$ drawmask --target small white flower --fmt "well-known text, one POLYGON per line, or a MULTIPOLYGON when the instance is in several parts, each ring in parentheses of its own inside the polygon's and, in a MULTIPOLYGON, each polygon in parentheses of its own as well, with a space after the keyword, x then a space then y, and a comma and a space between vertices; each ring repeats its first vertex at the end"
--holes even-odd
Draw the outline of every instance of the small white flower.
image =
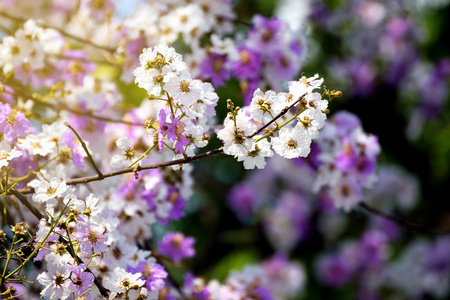
POLYGON ((299 126, 295 126, 292 130, 285 127, 282 128, 279 133, 279 136, 272 139, 272 146, 276 153, 283 157, 290 159, 300 157, 305 157, 309 154, 310 150, 311 138, 307 134, 305 129, 299 126))
MULTIPOLYGON (((247 153, 241 156, 238 156, 237 161, 243 161, 244 167, 246 169, 253 169, 256 167, 259 169, 263 169, 266 164, 264 157, 273 157, 273 152, 270 147, 270 143, 265 139, 257 142, 255 146, 253 151, 247 151, 247 153)), ((255 139, 259 138, 259 136, 255 136, 255 139)))
POLYGON ((22 151, 18 150, 15 147, 12 151, 10 146, 6 140, 4 140, 0 142, 0 168, 9 164, 9 161, 22 155, 22 151))
POLYGON ((177 101, 186 106, 189 106, 193 104, 198 100, 201 99, 202 89, 202 82, 199 80, 195 80, 191 79, 190 73, 182 73, 181 75, 173 78, 166 84, 164 88, 170 95, 172 97, 177 101))
MULTIPOLYGON (((126 155, 119 155, 115 154, 111 159, 110 162, 110 166, 114 168, 120 168, 124 166, 126 162, 127 157, 126 155)), ((126 150, 130 148, 131 143, 128 137, 121 137, 123 138, 119 138, 116 142, 117 147, 120 149, 125 150, 125 154, 128 152, 126 150)))
POLYGON ((224 128, 217 133, 218 138, 222 140, 224 144, 224 153, 230 155, 237 157, 244 155, 249 151, 253 151, 255 144, 253 139, 247 137, 256 131, 256 125, 252 123, 252 119, 245 114, 241 109, 236 116, 236 122, 228 117, 231 116, 230 112, 224 122, 224 128))
POLYGON ((281 112, 281 106, 275 104, 279 101, 276 92, 269 90, 264 94, 259 88, 254 92, 251 104, 251 114, 254 119, 259 122, 266 123, 268 122, 281 112))
POLYGON ((125 156, 123 155, 117 155, 117 154, 113 156, 110 161, 110 166, 114 168, 120 168, 124 166, 126 162, 125 156))
POLYGON ((66 299, 70 295, 71 291, 69 288, 69 284, 72 282, 68 278, 70 274, 70 270, 68 269, 68 265, 58 264, 49 264, 48 268, 49 272, 44 272, 38 275, 37 279, 41 284, 45 286, 44 290, 41 293, 42 296, 48 296, 52 299, 66 299))
POLYGON ((117 293, 124 293, 127 291, 134 290, 140 287, 144 286, 145 282, 144 280, 138 279, 143 275, 140 273, 132 274, 127 272, 123 269, 119 267, 116 267, 112 275, 109 279, 105 281, 104 285, 111 291, 110 299, 113 299, 117 293))
POLYGON ((45 156, 53 152, 56 148, 56 143, 50 139, 47 135, 41 133, 37 135, 32 134, 28 134, 24 139, 19 139, 19 145, 18 143, 19 148, 23 150, 27 150, 30 155, 36 155, 45 156))
POLYGON ((125 150, 129 148, 131 144, 131 143, 128 137, 120 137, 116 142, 117 147, 120 149, 125 150))
POLYGON ((54 201, 48 201, 57 198, 55 197, 60 197, 65 193, 68 188, 66 184, 62 179, 54 178, 49 182, 42 180, 35 186, 35 194, 33 194, 33 200, 39 203, 47 202, 51 205, 57 203, 54 201))
POLYGON ((298 80, 300 81, 292 81, 288 83, 289 87, 289 93, 293 95, 293 99, 296 101, 297 100, 301 97, 306 95, 312 93, 313 90, 320 87, 323 82, 323 78, 317 79, 319 74, 315 74, 313 77, 307 78, 303 76, 303 77, 298 80))
POLYGON ((317 138, 319 135, 319 130, 324 126, 326 118, 326 114, 317 109, 311 108, 310 108, 302 112, 298 117, 299 121, 300 121, 298 125, 296 126, 299 126, 306 130, 307 133, 310 138, 313 139, 317 138))
POLYGON ((361 200, 361 188, 359 184, 354 177, 350 176, 340 176, 339 180, 332 186, 330 188, 330 195, 332 195, 332 199, 334 204, 336 208, 340 209, 341 208, 346 212, 348 212, 354 208, 361 200))

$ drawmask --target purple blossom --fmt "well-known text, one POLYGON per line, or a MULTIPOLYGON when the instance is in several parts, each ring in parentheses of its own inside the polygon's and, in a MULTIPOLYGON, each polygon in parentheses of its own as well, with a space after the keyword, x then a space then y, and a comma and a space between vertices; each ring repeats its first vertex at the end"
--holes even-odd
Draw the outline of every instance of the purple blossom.
POLYGON ((255 50, 249 49, 245 46, 241 46, 238 50, 240 55, 240 59, 231 63, 231 68, 237 79, 251 79, 259 77, 259 72, 261 69, 262 61, 262 57, 261 53, 255 50))
POLYGON ((200 64, 200 70, 203 77, 207 78, 211 78, 213 85, 217 87, 224 85, 224 80, 230 79, 231 73, 227 66, 227 57, 224 55, 220 55, 215 53, 211 53, 210 55, 203 60, 200 64))
POLYGON ((184 277, 184 289, 186 289, 192 291, 192 293, 190 299, 195 300, 209 300, 211 295, 209 291, 206 287, 205 288, 202 281, 201 284, 195 284, 195 277, 192 273, 188 272, 184 277))
POLYGON ((449 256, 450 248, 450 237, 440 237, 431 248, 428 264, 430 269, 435 272, 450 272, 450 260, 449 256))
POLYGON ((0 103, 0 132, 3 132, 4 137, 11 140, 14 140, 18 138, 26 136, 27 133, 30 127, 30 123, 23 113, 14 109, 11 109, 10 105, 6 103, 7 104, 0 103))
POLYGON ((128 266, 128 271, 134 274, 139 273, 143 275, 139 278, 146 282, 146 287, 149 291, 158 290, 164 286, 164 280, 168 275, 163 266, 159 264, 155 263, 156 264, 151 265, 144 261, 141 261, 136 267, 132 267, 128 266))
POLYGON ((186 125, 182 122, 178 120, 182 117, 175 117, 172 115, 170 116, 171 120, 171 124, 172 123, 169 127, 167 131, 168 132, 167 137, 169 140, 173 141, 175 153, 185 153, 183 146, 185 146, 189 145, 190 141, 183 135, 184 129, 186 125))
POLYGON ((166 287, 165 287, 161 289, 158 296, 158 300, 177 300, 178 298, 173 295, 169 293, 169 289, 166 287))
MULTIPOLYGON (((75 297, 79 296, 89 289, 92 285, 94 281, 94 274, 87 272, 85 272, 86 268, 86 264, 82 264, 78 265, 69 265, 69 269, 72 271, 70 289, 75 292, 75 297)), ((84 296, 89 300, 91 299, 90 293, 86 293, 84 296)))
POLYGON ((387 243, 388 239, 385 233, 377 230, 373 230, 365 233, 363 237, 359 246, 360 252, 360 265, 364 267, 371 266, 378 266, 382 264, 386 260, 387 256, 387 243))
POLYGON ((68 58, 63 59, 59 62, 57 66, 60 71, 59 74, 61 74, 61 79, 65 81, 71 81, 78 85, 82 85, 84 77, 89 74, 93 72, 97 67, 95 63, 90 62, 82 50, 67 50, 62 54, 68 58))
POLYGON ((321 258, 317 265, 317 270, 319 277, 321 281, 330 286, 337 287, 341 286, 346 283, 349 279, 351 274, 351 270, 349 265, 341 255, 329 255, 321 258))
POLYGON ((105 233, 105 229, 102 225, 96 226, 92 225, 83 221, 79 221, 76 230, 75 238, 81 243, 81 251, 86 253, 90 253, 92 249, 95 254, 101 254, 109 249, 105 243, 108 239, 108 237, 105 233))
POLYGON ((244 184, 237 185, 232 189, 228 197, 228 202, 232 208, 235 213, 239 216, 244 217, 248 217, 255 213, 257 209, 259 197, 257 192, 252 184, 242 183, 244 184))
POLYGON ((211 295, 208 289, 205 287, 198 291, 196 290, 193 291, 192 295, 192 299, 195 300, 209 300, 211 295))
POLYGON ((250 299, 268 300, 272 300, 273 298, 270 293, 270 290, 266 287, 260 285, 256 287, 251 291, 251 295, 250 299))
POLYGON ((244 104, 246 105, 250 105, 250 103, 251 103, 254 91, 258 88, 259 84, 260 83, 258 79, 254 79, 247 82, 245 82, 245 85, 243 89, 244 99, 244 104))
POLYGON ((195 240, 193 237, 185 237, 182 233, 178 232, 169 232, 164 236, 163 240, 158 243, 159 249, 161 254, 170 258, 176 263, 180 262, 182 259, 191 257, 195 255, 195 251, 193 247, 195 240))
POLYGON ((357 116, 349 112, 345 111, 343 111, 336 113, 333 117, 333 121, 336 125, 337 131, 340 136, 344 136, 350 134, 350 132, 357 128, 361 126, 361 122, 357 116))
POLYGON ((274 80, 286 79, 287 80, 291 79, 299 72, 300 65, 294 54, 290 53, 287 51, 278 50, 273 52, 271 56, 270 63, 271 74, 272 74, 274 80))
POLYGON ((164 225, 168 225, 170 220, 178 220, 184 216, 184 209, 186 201, 180 194, 177 189, 173 187, 169 187, 166 199, 161 199, 151 190, 146 190, 142 193, 142 197, 147 203, 151 211, 154 212, 158 220, 164 225), (162 206, 166 207, 167 203, 170 207, 167 216, 168 217, 161 216, 158 209, 162 206))
POLYGON ((124 199, 127 201, 132 201, 135 199, 136 195, 138 195, 143 191, 143 187, 138 180, 132 180, 131 178, 125 182, 119 189, 116 194, 118 198, 124 199))
POLYGON ((252 20, 253 25, 251 30, 248 36, 248 44, 250 48, 257 50, 264 50, 264 54, 272 55, 273 50, 279 49, 282 42, 282 35, 285 24, 280 19, 276 18, 266 18, 260 15, 255 15, 252 20))
MULTIPOLYGON (((47 254, 51 253, 51 251, 46 249, 49 249, 51 244, 57 243, 59 239, 59 235, 56 233, 52 232, 48 237, 45 242, 43 246, 44 247, 39 248, 38 252, 35 258, 34 257, 34 261, 41 261, 47 254)), ((42 242, 39 238, 37 239, 36 240, 36 244, 34 245, 37 245, 42 242)))
POLYGON ((33 88, 37 89, 43 87, 49 87, 56 83, 60 78, 58 78, 59 73, 50 71, 48 66, 41 69, 34 70, 30 67, 29 63, 24 63, 17 66, 14 71, 14 77, 19 80, 24 84, 31 84, 33 88))
POLYGON ((356 167, 357 159, 356 152, 349 137, 348 138, 347 136, 343 138, 342 143, 342 148, 339 154, 336 159, 335 164, 335 166, 341 170, 341 171, 345 172, 356 167))

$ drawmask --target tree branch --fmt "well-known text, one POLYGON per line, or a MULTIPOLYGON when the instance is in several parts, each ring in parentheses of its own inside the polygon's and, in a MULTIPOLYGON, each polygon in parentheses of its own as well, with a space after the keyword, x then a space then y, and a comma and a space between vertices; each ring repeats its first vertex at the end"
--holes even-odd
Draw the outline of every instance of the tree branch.
POLYGON ((450 234, 450 231, 443 231, 423 226, 410 223, 403 220, 397 217, 377 209, 371 206, 366 203, 363 202, 358 205, 362 208, 362 209, 370 213, 391 221, 402 227, 406 228, 410 230, 422 233, 429 234, 434 234, 439 235, 450 234))
POLYGON ((103 180, 103 175, 102 173, 98 168, 90 153, 87 148, 86 144, 85 143, 75 129, 67 122, 65 122, 64 125, 65 125, 70 129, 72 130, 75 135, 76 135, 82 146, 88 157, 88 159, 90 163, 93 167, 97 173, 101 181, 102 178, 103 180))
MULTIPOLYGON (((181 159, 148 165, 142 166, 135 166, 131 168, 126 168, 121 170, 115 171, 108 173, 103 173, 102 178, 98 175, 77 178, 66 181, 66 185, 73 185, 82 184, 90 182, 103 180, 103 179, 123 174, 129 173, 133 173, 138 172, 143 170, 154 169, 175 165, 181 164, 185 164, 196 160, 215 155, 223 153, 222 147, 220 148, 203 153, 194 156, 181 159)), ((17 191, 23 194, 30 194, 34 193, 34 188, 24 188, 17 191)))

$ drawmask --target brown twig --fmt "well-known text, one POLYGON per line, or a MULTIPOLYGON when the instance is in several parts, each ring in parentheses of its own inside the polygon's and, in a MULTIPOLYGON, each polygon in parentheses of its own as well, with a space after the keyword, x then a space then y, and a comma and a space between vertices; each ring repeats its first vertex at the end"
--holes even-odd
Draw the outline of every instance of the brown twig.
POLYGON ((441 235, 446 234, 450 234, 450 231, 443 231, 423 226, 410 223, 403 220, 397 217, 377 209, 371 206, 366 203, 363 202, 359 204, 359 207, 370 213, 386 219, 391 221, 402 227, 406 228, 410 230, 422 233, 431 234, 441 235))
POLYGON ((84 141, 83 140, 74 128, 67 122, 65 122, 64 125, 65 125, 70 129, 72 130, 75 135, 76 135, 82 146, 88 157, 88 159, 90 163, 95 170, 99 177, 99 180, 101 180, 104 178, 102 173, 97 166, 87 147, 84 141))
MULTIPOLYGON (((185 158, 181 159, 148 165, 128 168, 120 170, 107 173, 103 173, 103 177, 101 178, 97 175, 78 178, 73 179, 66 181, 66 185, 71 185, 84 184, 89 182, 98 181, 107 178, 123 174, 130 173, 138 172, 143 170, 154 169, 175 165, 184 164, 200 159, 211 156, 223 153, 222 147, 217 149, 213 150, 190 157, 185 158)), ((23 194, 29 194, 34 193, 34 188, 25 188, 17 190, 23 194)))
POLYGON ((255 136, 261 132, 273 123, 284 115, 293 107, 297 104, 304 98, 306 94, 303 94, 298 100, 293 103, 288 107, 286 107, 276 116, 266 124, 260 128, 248 137, 249 138, 251 138, 255 136))
POLYGON ((45 217, 29 202, 27 197, 23 194, 13 188, 7 189, 7 183, 2 178, 2 183, 6 192, 11 194, 15 196, 24 206, 28 208, 28 210, 38 219, 40 220, 45 217))
POLYGON ((245 25, 245 26, 250 27, 252 26, 252 24, 238 19, 234 19, 234 18, 222 15, 216 15, 217 19, 233 23, 245 25))
MULTIPOLYGON (((98 45, 88 40, 74 35, 62 29, 49 25, 43 24, 39 24, 38 22, 38 25, 44 28, 47 28, 55 30, 59 32, 63 35, 67 37, 75 40, 82 43, 90 45, 98 49, 107 51, 111 53, 114 53, 116 49, 107 47, 105 46, 98 45)), ((0 15, 13 21, 21 23, 26 23, 27 19, 9 15, 1 11, 0 10, 0 15)))

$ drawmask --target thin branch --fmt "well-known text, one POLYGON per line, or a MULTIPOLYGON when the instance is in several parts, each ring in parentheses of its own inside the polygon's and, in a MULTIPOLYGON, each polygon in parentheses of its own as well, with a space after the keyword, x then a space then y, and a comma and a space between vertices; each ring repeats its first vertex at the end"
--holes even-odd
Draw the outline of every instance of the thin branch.
POLYGON ((298 100, 293 103, 288 107, 286 107, 276 116, 266 124, 260 128, 248 137, 249 138, 251 138, 255 136, 261 132, 273 123, 284 115, 293 107, 297 104, 304 98, 306 94, 303 94, 298 100))
POLYGON ((232 23, 240 24, 244 25, 248 27, 252 27, 252 24, 245 21, 239 20, 240 19, 235 19, 231 17, 222 15, 216 15, 217 19, 220 20, 226 21, 232 23))
MULTIPOLYGON (((38 23, 38 25, 44 28, 47 28, 55 30, 59 32, 63 35, 67 37, 75 40, 82 43, 90 45, 101 50, 103 50, 107 51, 111 53, 114 53, 116 49, 107 47, 105 46, 98 45, 88 40, 74 35, 64 30, 50 25, 42 24, 38 23)), ((1 11, 0 12, 0 16, 7 18, 16 22, 23 23, 24 23, 28 20, 26 19, 9 15, 1 11)))
POLYGON ((366 203, 363 202, 359 204, 361 208, 370 213, 386 219, 391 221, 402 227, 406 228, 410 230, 422 233, 429 234, 443 235, 444 234, 450 234, 450 231, 443 231, 432 228, 430 228, 423 226, 410 223, 403 220, 397 217, 377 209, 371 206, 366 203))
POLYGON ((75 135, 76 135, 82 146, 88 157, 88 159, 90 163, 93 167, 98 175, 101 181, 102 178, 103 180, 103 175, 101 171, 98 168, 89 151, 85 143, 75 129, 67 122, 65 122, 64 125, 66 125, 68 128, 72 130, 75 135))
MULTIPOLYGON (((115 171, 108 173, 103 173, 103 177, 101 178, 97 175, 78 178, 73 179, 66 181, 66 185, 71 185, 84 184, 90 182, 103 180, 103 179, 123 174, 129 173, 133 173, 138 172, 143 170, 154 169, 175 165, 184 164, 200 159, 211 156, 223 153, 223 147, 203 153, 194 156, 181 159, 148 165, 142 166, 135 166, 131 168, 126 168, 121 170, 115 171)), ((29 194, 34 193, 34 188, 24 188, 17 191, 23 194, 29 194)))
MULTIPOLYGON (((15 87, 16 90, 20 90, 23 94, 24 97, 32 100, 42 106, 47 107, 58 112, 62 111, 62 110, 70 112, 77 115, 87 116, 88 117, 110 123, 119 123, 127 125, 134 126, 143 127, 143 124, 126 121, 124 120, 114 119, 97 115, 90 112, 85 112, 77 109, 71 108, 67 106, 49 103, 37 98, 32 95, 24 93, 25 88, 21 87, 19 88, 15 87)), ((9 93, 15 96, 21 96, 15 93, 9 93)), ((8 81, 12 81, 11 77, 8 81)), ((9 83, 8 85, 15 86, 9 83)), ((14 83, 17 84, 19 83, 14 83)))
POLYGON ((2 183, 4 187, 6 192, 15 196, 24 206, 28 208, 28 210, 38 219, 40 220, 45 217, 29 202, 27 197, 23 194, 13 188, 7 191, 7 184, 2 178, 2 183))

